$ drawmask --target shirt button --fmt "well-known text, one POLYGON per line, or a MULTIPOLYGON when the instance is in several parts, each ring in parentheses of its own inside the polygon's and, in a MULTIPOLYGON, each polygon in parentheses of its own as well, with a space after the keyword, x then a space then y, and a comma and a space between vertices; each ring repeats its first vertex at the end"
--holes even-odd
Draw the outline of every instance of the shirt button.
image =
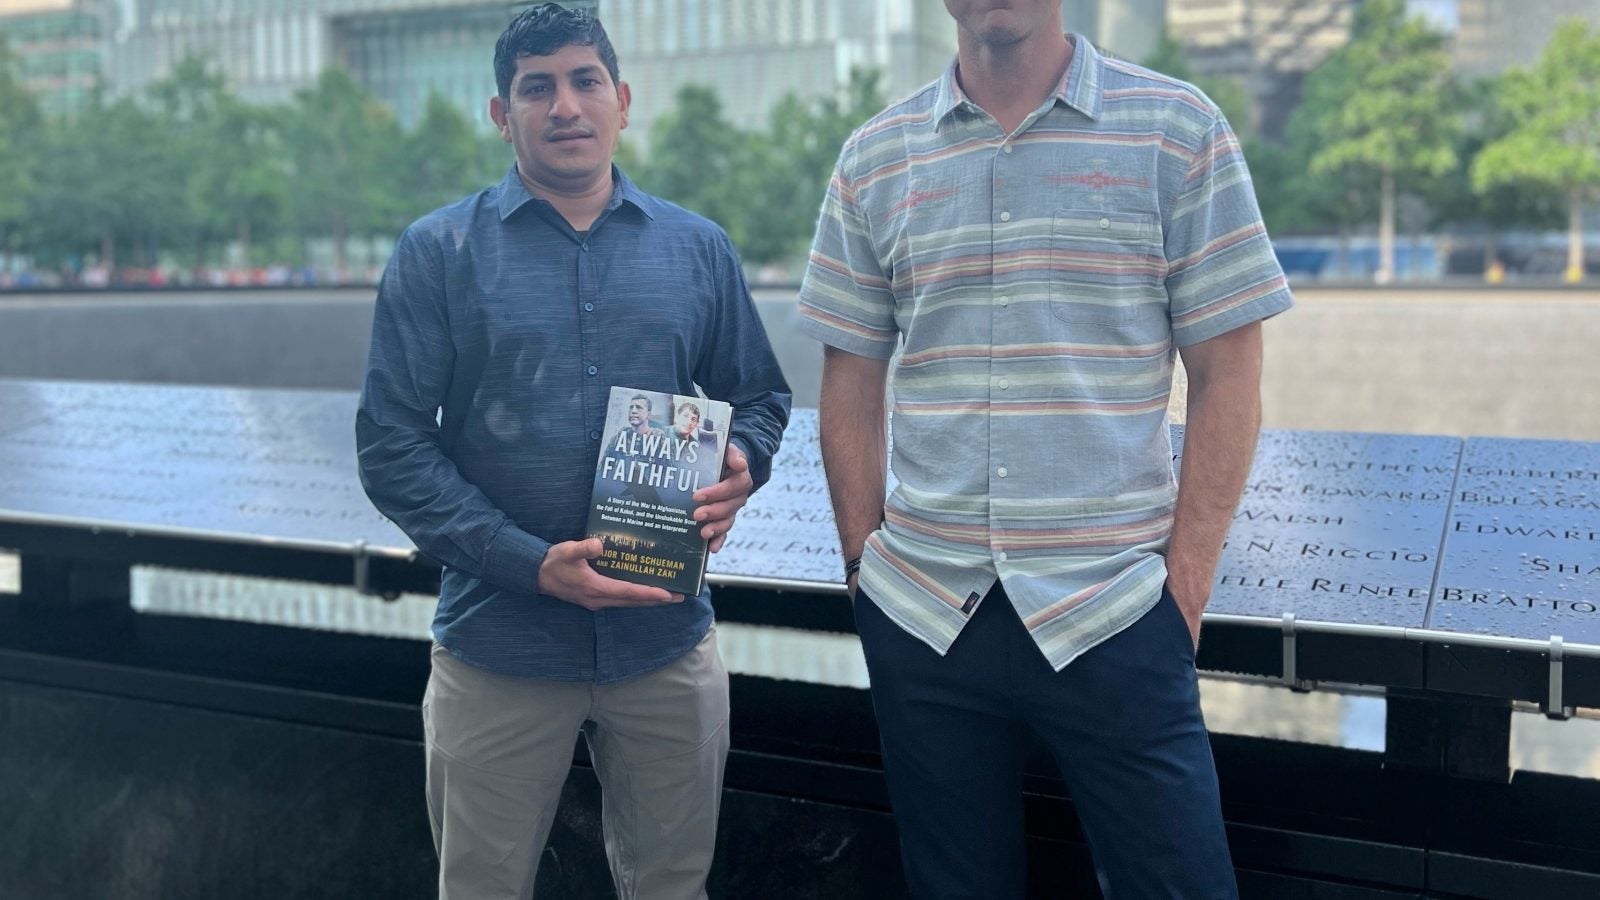
POLYGON ((1013 151, 1013 145, 1008 143, 1003 146, 1003 152, 1006 154, 1011 154, 1013 151))
POLYGON ((1007 561, 1008 557, 1006 551, 1001 551, 998 555, 998 561, 1003 562, 1007 561))
POLYGON ((598 440, 601 436, 599 431, 595 430, 591 430, 589 436, 591 440, 598 440))
POLYGON ((1009 302, 1009 297, 1005 296, 998 297, 998 304, 1002 307, 1006 307, 1009 302))
POLYGON ((1002 211, 999 217, 1001 221, 1006 222, 1010 221, 1012 215, 1007 211, 1002 211))
POLYGON ((596 366, 590 365, 592 366, 588 366, 586 370, 587 374, 592 376, 597 374, 598 370, 596 366))
POLYGON ((1009 388, 1009 383, 1008 379, 1003 377, 998 380, 998 386, 1003 390, 1009 388))
POLYGON ((591 302, 586 302, 583 307, 585 311, 592 312, 594 309, 594 304, 591 302))
POLYGON ((1002 466, 997 469, 996 473, 999 477, 1003 478, 1007 477, 1008 473, 1008 468, 1002 466))
POLYGON ((1102 230, 1109 229, 1111 224, 1110 219, 1102 217, 1099 221, 1099 226, 1102 230))

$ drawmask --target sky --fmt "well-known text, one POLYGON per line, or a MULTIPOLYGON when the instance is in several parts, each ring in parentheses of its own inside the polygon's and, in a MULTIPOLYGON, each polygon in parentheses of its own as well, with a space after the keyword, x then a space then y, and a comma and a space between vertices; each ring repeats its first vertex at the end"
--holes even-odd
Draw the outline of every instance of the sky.
POLYGON ((0 0, 0 15, 49 10, 63 9, 71 6, 71 0, 0 0))
POLYGON ((1459 26, 1459 13, 1457 0, 1408 0, 1407 8, 1411 13, 1422 16, 1437 28, 1447 33, 1454 33, 1459 26))

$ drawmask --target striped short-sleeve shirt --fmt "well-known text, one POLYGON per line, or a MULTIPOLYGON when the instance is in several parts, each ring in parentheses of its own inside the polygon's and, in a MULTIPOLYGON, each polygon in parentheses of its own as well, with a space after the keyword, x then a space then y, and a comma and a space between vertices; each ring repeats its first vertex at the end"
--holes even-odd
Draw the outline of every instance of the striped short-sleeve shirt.
POLYGON ((1140 617, 1159 598, 1176 495, 1165 416, 1176 350, 1286 310, 1293 302, 1263 226, 1239 143, 1214 104, 1192 86, 1099 54, 1081 35, 1073 35, 1074 57, 1054 95, 1009 135, 961 93, 953 64, 940 79, 866 123, 847 142, 827 194, 801 295, 802 328, 825 343, 870 358, 900 357, 891 365, 892 469, 898 481, 885 507, 885 522, 865 543, 860 584, 892 620, 944 653, 998 578, 1045 657, 1058 669, 1140 617))

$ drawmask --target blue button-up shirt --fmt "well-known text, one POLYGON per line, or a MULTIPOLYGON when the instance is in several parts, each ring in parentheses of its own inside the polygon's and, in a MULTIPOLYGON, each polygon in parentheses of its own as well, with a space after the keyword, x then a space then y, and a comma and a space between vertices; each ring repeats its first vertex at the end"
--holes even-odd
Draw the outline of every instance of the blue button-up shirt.
POLYGON ((578 233, 548 204, 529 195, 514 167, 500 184, 421 218, 401 236, 379 288, 367 374, 356 424, 361 479, 374 504, 445 568, 433 637, 458 658, 483 669, 523 677, 607 683, 642 674, 679 658, 705 635, 713 619, 707 590, 676 605, 591 611, 538 592, 538 572, 552 543, 583 539, 611 386, 618 385, 670 394, 704 393, 735 406, 730 438, 746 453, 757 486, 766 480, 790 410, 790 395, 752 301, 731 243, 715 223, 638 190, 617 169, 611 202, 587 232, 578 233))

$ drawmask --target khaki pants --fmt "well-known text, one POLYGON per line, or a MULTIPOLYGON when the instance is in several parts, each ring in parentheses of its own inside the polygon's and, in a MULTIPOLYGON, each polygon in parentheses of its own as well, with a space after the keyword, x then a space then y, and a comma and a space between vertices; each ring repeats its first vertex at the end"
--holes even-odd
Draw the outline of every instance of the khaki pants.
POLYGON ((529 899, 580 729, 587 740, 602 790, 602 831, 619 898, 703 898, 713 853, 728 740, 728 678, 717 650, 714 628, 693 650, 663 668, 620 683, 604 685, 523 679, 490 673, 461 662, 437 644, 432 649, 432 672, 423 702, 428 808, 440 864, 440 900, 529 899))

